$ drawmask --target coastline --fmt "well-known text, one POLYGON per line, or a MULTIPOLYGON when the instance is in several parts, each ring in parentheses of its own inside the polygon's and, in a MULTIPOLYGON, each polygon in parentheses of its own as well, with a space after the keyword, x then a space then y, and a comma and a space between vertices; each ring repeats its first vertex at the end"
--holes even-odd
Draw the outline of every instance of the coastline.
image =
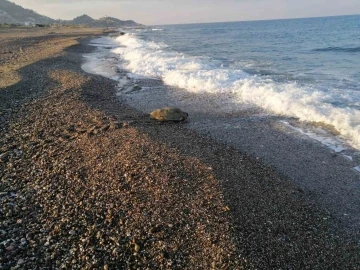
MULTIPOLYGON (((1 265, 5 268, 57 267, 125 269, 134 267, 172 269, 221 269, 290 268, 294 269, 319 268, 356 269, 359 265, 359 235, 350 230, 345 230, 339 220, 314 203, 308 193, 286 177, 258 159, 239 152, 236 148, 199 135, 184 125, 154 123, 143 113, 127 105, 116 96, 116 82, 81 71, 82 54, 91 52, 95 49, 87 45, 87 41, 83 40, 78 44, 66 43, 64 50, 54 54, 43 51, 44 57, 36 59, 20 68, 18 80, 0 90, 1 100, 1 202, 3 215, 1 219, 1 265)), ((47 40, 40 35, 39 42, 47 40)), ((25 40, 17 40, 21 45, 25 40)))
POLYGON ((360 192, 359 185, 360 175, 358 169, 360 161, 360 152, 336 136, 336 132, 327 126, 320 123, 311 123, 299 121, 295 118, 271 114, 259 108, 240 105, 236 108, 229 100, 237 98, 219 94, 199 94, 187 89, 170 86, 158 78, 143 77, 126 70, 121 70, 120 66, 124 66, 122 57, 118 55, 118 43, 110 39, 101 38, 91 41, 91 45, 98 48, 95 53, 85 55, 86 60, 82 67, 87 72, 107 77, 118 82, 117 89, 117 96, 131 106, 146 114, 158 108, 169 106, 176 106, 191 114, 185 126, 201 135, 221 142, 251 156, 256 157, 290 179, 298 187, 308 192, 307 196, 316 204, 325 209, 348 229, 356 231, 360 229, 360 192))

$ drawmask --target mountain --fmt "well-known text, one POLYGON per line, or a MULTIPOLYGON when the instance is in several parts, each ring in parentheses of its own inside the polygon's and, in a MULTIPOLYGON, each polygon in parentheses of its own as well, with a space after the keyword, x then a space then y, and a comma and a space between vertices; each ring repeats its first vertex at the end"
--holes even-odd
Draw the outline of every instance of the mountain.
POLYGON ((96 20, 90 24, 90 26, 97 27, 126 27, 139 26, 141 25, 132 20, 125 20, 127 21, 120 20, 116 18, 106 16, 106 17, 101 18, 98 20, 96 20))
POLYGON ((127 21, 120 20, 116 18, 106 16, 96 20, 87 15, 82 15, 70 21, 64 21, 62 22, 66 24, 77 25, 82 25, 92 27, 102 27, 100 28, 107 27, 128 27, 141 26, 141 25, 132 20, 125 20, 127 21))
POLYGON ((20 6, 8 1, 4 0, 0 0, 0 22, 1 24, 5 23, 12 24, 50 24, 55 22, 56 21, 50 18, 39 14, 34 11, 29 9, 25 9, 20 6))
POLYGON ((55 20, 45 16, 39 14, 32 10, 24 8, 20 6, 6 0, 0 0, 0 24, 19 24, 23 25, 44 24, 54 24, 77 25, 81 25, 91 27, 128 27, 141 26, 141 25, 131 20, 122 21, 116 18, 110 17, 104 17, 98 20, 96 20, 87 15, 83 15, 67 21, 63 20, 55 20))
POLYGON ((95 20, 89 16, 84 14, 84 15, 74 18, 72 21, 67 21, 67 23, 79 25, 89 25, 95 22, 95 20))

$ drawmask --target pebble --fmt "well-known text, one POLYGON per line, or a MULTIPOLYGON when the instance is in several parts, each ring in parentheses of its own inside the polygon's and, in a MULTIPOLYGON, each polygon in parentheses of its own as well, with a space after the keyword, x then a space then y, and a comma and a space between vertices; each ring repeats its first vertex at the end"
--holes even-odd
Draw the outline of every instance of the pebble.
MULTIPOLYGON (((175 155, 167 151, 166 146, 162 147, 144 144, 149 139, 139 139, 139 135, 129 128, 110 133, 104 131, 125 127, 133 122, 115 122, 104 118, 105 122, 89 129, 85 128, 101 118, 101 110, 93 114, 90 109, 82 115, 75 110, 64 113, 64 109, 77 105, 77 98, 66 99, 66 94, 44 99, 44 105, 35 103, 28 107, 33 110, 26 117, 33 121, 27 125, 19 125, 19 141, 23 134, 30 133, 27 137, 37 142, 36 148, 27 149, 21 148, 21 144, 9 154, 9 163, 0 163, 4 170, 2 178, 6 179, 9 192, 0 192, 0 200, 11 200, 11 190, 22 193, 31 203, 22 202, 14 193, 17 208, 10 204, 12 212, 9 224, 1 223, 0 238, 5 239, 11 237, 15 238, 6 243, 8 253, 0 255, 0 268, 9 266, 8 261, 17 269, 24 269, 46 268, 51 263, 53 268, 108 269, 118 261, 126 262, 126 258, 130 255, 128 269, 152 269, 155 265, 161 269, 170 268, 240 269, 236 263, 232 263, 233 258, 229 257, 229 266, 221 262, 232 248, 226 215, 222 209, 229 211, 229 207, 223 205, 221 194, 214 186, 215 178, 207 179, 207 175, 214 169, 205 163, 203 165, 191 164, 194 160, 175 155), (61 144, 55 140, 67 127, 69 132, 87 133, 105 132, 100 136, 89 139, 85 136, 79 136, 79 146, 61 144), (172 173, 181 180, 189 177, 188 181, 170 181, 169 186, 159 184, 158 178, 172 173), (78 181, 74 179, 80 165, 89 169, 88 181, 78 181), (193 241, 188 233, 195 230, 199 233, 199 241, 193 241), (104 224, 106 210, 110 208, 108 214, 113 219, 104 224), (211 236, 216 234, 218 238, 216 244, 211 244, 211 236), (14 225, 20 217, 22 225, 14 225), (192 257, 197 265, 189 264, 192 257), (14 154, 23 158, 14 160, 14 154), (192 173, 202 172, 195 178, 192 173), (184 207, 192 211, 181 212, 184 207), (69 107, 64 105, 67 101, 71 103, 69 107), (41 110, 34 110, 36 104, 41 110), (159 234, 148 236, 149 232, 159 234), (168 246, 169 251, 161 251, 168 246), (29 156, 30 163, 24 158, 29 156), (145 173, 145 181, 141 181, 145 173), (155 256, 162 253, 163 257, 155 256), (30 245, 22 246, 18 243, 30 245), (135 256, 130 253, 143 256, 135 256)), ((249 248, 257 247, 255 239, 249 238, 245 244, 249 244, 249 248)), ((260 227, 255 223, 254 231, 260 227)), ((142 126, 142 120, 135 125, 142 126)), ((77 92, 76 88, 68 94, 77 92)), ((46 70, 44 77, 49 76, 46 70)), ((254 256, 262 253, 254 252, 254 256)))
POLYGON ((21 244, 22 245, 26 245, 27 243, 27 239, 25 238, 23 238, 20 240, 21 244))
POLYGON ((10 252, 14 250, 14 246, 12 245, 11 245, 7 247, 6 250, 6 251, 10 252))
POLYGON ((106 124, 108 125, 104 125, 101 127, 101 131, 106 131, 110 129, 110 124, 106 124))

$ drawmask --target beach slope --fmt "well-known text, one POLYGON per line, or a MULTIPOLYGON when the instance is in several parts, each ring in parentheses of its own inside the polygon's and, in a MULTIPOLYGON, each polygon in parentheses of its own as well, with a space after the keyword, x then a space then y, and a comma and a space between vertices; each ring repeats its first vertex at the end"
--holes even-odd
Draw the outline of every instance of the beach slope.
POLYGON ((270 167, 229 147, 198 135, 181 124, 166 124, 153 122, 149 117, 127 105, 115 96, 115 81, 82 72, 83 53, 90 53, 94 48, 86 45, 90 37, 105 34, 99 29, 56 29, 51 31, 41 30, 1 32, 0 71, 0 206, 0 269, 12 269, 60 268, 67 269, 287 269, 358 269, 360 260, 359 235, 348 231, 332 216, 309 200, 306 192, 270 167))

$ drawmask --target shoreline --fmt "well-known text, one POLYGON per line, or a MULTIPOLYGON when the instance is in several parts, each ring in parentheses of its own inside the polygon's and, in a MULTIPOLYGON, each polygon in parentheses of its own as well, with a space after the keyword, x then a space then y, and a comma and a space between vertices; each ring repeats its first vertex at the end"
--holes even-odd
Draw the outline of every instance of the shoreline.
POLYGON ((236 149, 199 135, 184 125, 154 123, 145 115, 116 98, 115 81, 81 71, 82 54, 95 50, 83 41, 65 48, 65 52, 52 57, 48 55, 20 69, 21 81, 0 90, 10 96, 21 93, 20 102, 9 104, 1 103, 1 191, 2 213, 6 214, 1 219, 1 265, 5 268, 58 267, 123 269, 133 267, 156 267, 164 269, 226 269, 285 268, 302 269, 307 267, 356 269, 359 265, 359 235, 343 229, 339 221, 310 200, 307 191, 302 190, 286 177, 261 161, 240 152, 236 149), (22 105, 23 88, 34 97, 22 105), (42 90, 35 96, 32 89, 42 90))
MULTIPOLYGON (((294 185, 307 192, 310 199, 334 216, 349 230, 360 230, 360 191, 359 187, 360 175, 357 170, 360 159, 359 151, 327 135, 314 133, 314 128, 320 124, 313 123, 311 127, 292 118, 268 114, 260 109, 252 108, 241 108, 228 112, 226 100, 220 103, 221 96, 207 94, 203 95, 192 93, 180 88, 169 86, 158 79, 134 76, 127 70, 118 70, 119 56, 110 52, 110 48, 104 48, 105 39, 95 39, 102 44, 91 41, 92 46, 98 47, 98 54, 85 55, 86 59, 83 69, 88 72, 98 74, 114 80, 118 82, 117 96, 131 106, 144 113, 148 113, 158 108, 169 106, 176 106, 189 113, 190 117, 184 126, 203 136, 233 147, 239 151, 262 161, 290 179, 294 185), (205 107, 203 100, 207 100, 205 107), (225 107, 218 107, 223 103, 225 107)), ((116 48, 116 44, 111 43, 112 47, 116 48)))

